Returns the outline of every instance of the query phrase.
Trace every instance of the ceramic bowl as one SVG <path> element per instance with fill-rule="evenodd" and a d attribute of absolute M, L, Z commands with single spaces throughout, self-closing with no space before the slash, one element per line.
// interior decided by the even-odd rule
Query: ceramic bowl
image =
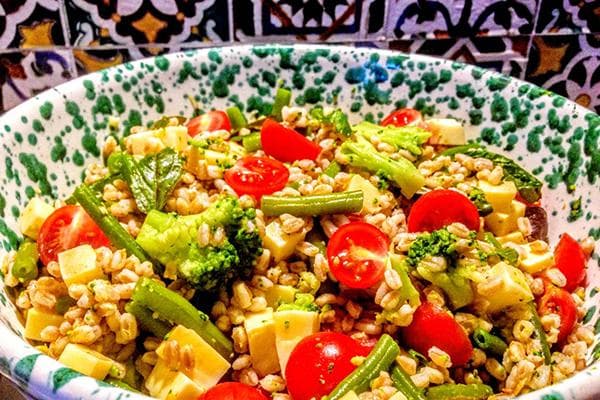
<path fill-rule="evenodd" d="M 579 238 L 589 235 L 600 238 L 600 151 L 598 147 L 600 132 L 600 117 L 564 98 L 527 83 L 499 74 L 459 63 L 374 49 L 304 45 L 300 46 L 241 46 L 190 51 L 133 62 L 82 77 L 40 94 L 0 117 L 0 242 L 7 251 L 19 242 L 17 223 L 19 212 L 33 195 L 39 192 L 48 199 L 66 197 L 80 181 L 85 164 L 100 159 L 109 117 L 120 117 L 124 135 L 131 126 L 146 124 L 163 115 L 192 115 L 193 107 L 190 98 L 202 109 L 222 108 L 235 104 L 247 111 L 268 108 L 278 85 L 292 88 L 294 105 L 309 106 L 315 103 L 336 104 L 350 113 L 353 122 L 365 117 L 377 120 L 395 108 L 407 106 L 417 108 L 427 115 L 450 116 L 465 122 L 469 139 L 481 142 L 518 160 L 546 183 L 542 200 L 550 215 L 550 239 L 553 244 L 564 230 Z M 4 287 L 0 282 L 0 370 L 34 397 L 53 399 L 136 399 L 145 397 L 116 389 L 79 374 L 42 355 L 23 340 L 23 328 Z M 590 350 L 588 368 L 557 385 L 526 395 L 522 399 L 600 399 L 600 365 Z M 600 272 L 598 256 L 590 260 L 586 301 L 590 310 L 584 319 L 600 333 L 600 323 L 596 306 L 600 297 L 594 288 L 600 286 Z M 599 357 L 600 346 L 591 346 Z"/>

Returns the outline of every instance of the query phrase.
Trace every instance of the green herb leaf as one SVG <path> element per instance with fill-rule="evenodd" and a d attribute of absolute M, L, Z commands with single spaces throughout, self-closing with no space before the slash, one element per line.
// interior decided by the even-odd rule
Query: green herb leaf
<path fill-rule="evenodd" d="M 468 196 L 470 200 L 474 203 L 478 210 L 480 216 L 486 216 L 493 212 L 493 208 L 487 200 L 483 191 L 477 187 L 474 187 L 471 191 Z"/>
<path fill-rule="evenodd" d="M 496 251 L 496 255 L 500 257 L 503 260 L 514 266 L 516 266 L 518 262 L 518 258 L 519 256 L 518 252 L 514 249 L 509 247 L 503 247 L 499 241 L 489 232 L 484 234 L 487 242 L 493 245 Z"/>
<path fill-rule="evenodd" d="M 151 129 L 156 129 L 163 128 L 169 125 L 169 123 L 172 118 L 176 118 L 180 126 L 182 124 L 188 119 L 182 116 L 164 116 L 159 119 L 153 122 L 153 123 L 150 128 Z"/>

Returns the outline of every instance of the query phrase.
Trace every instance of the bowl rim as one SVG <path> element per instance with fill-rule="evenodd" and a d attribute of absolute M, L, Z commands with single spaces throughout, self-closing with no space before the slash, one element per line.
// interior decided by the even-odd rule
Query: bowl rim
<path fill-rule="evenodd" d="M 595 112 L 561 95 L 547 90 L 533 83 L 490 69 L 466 63 L 428 55 L 424 55 L 374 47 L 359 47 L 346 44 L 296 43 L 235 43 L 231 44 L 182 49 L 176 52 L 129 61 L 107 68 L 82 75 L 45 90 L 31 97 L 0 115 L 0 124 L 18 113 L 26 115 L 31 108 L 39 103 L 49 101 L 62 101 L 62 93 L 68 93 L 69 88 L 76 87 L 78 92 L 84 80 L 100 80 L 103 74 L 115 71 L 127 65 L 132 66 L 132 70 L 138 70 L 142 64 L 162 56 L 174 64 L 180 64 L 184 54 L 193 54 L 193 58 L 206 58 L 210 51 L 234 48 L 240 52 L 240 56 L 256 57 L 251 50 L 258 48 L 276 48 L 281 49 L 290 48 L 296 51 L 305 52 L 317 49 L 338 50 L 345 53 L 364 52 L 366 57 L 370 54 L 377 54 L 381 56 L 405 56 L 409 59 L 426 62 L 436 69 L 445 65 L 449 67 L 453 64 L 460 64 L 462 68 L 469 71 L 478 68 L 493 76 L 509 78 L 509 85 L 525 85 L 545 91 L 554 98 L 558 97 L 565 100 L 563 107 L 567 105 L 584 115 L 590 114 L 598 116 Z M 8 365 L 8 370 L 0 363 L 0 372 L 29 394 L 51 399 L 57 397 L 47 397 L 48 380 L 40 378 L 61 368 L 67 368 L 62 364 L 41 352 L 2 324 L 0 328 L 0 337 L 5 338 L 0 344 L 0 355 L 20 358 L 37 353 L 47 368 L 44 375 L 33 374 L 25 387 L 13 374 L 12 367 Z M 586 385 L 600 378 L 600 359 L 559 383 L 516 397 L 521 400 L 546 399 L 546 396 L 558 396 L 557 400 L 574 388 Z M 89 383 L 92 379 L 99 384 L 103 394 L 110 394 L 111 398 L 124 398 L 136 400 L 151 399 L 147 396 L 110 386 L 105 383 L 83 375 L 83 379 L 74 379 L 68 385 L 75 393 L 61 394 L 63 399 L 74 400 L 83 398 L 76 394 L 89 392 Z M 0 132 L 0 143 L 2 143 L 4 134 Z M 600 383 L 597 391 L 600 395 Z"/>

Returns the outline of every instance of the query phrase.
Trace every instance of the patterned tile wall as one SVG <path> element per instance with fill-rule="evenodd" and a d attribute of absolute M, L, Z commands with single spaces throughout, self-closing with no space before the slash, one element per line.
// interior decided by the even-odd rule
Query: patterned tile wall
<path fill-rule="evenodd" d="M 306 0 L 0 0 L 0 112 L 8 109 L 40 91 L 80 75 L 127 61 L 188 48 L 215 46 L 235 42 L 325 42 L 384 48 L 431 55 L 458 60 L 497 70 L 543 86 L 600 112 L 600 0 Z"/>

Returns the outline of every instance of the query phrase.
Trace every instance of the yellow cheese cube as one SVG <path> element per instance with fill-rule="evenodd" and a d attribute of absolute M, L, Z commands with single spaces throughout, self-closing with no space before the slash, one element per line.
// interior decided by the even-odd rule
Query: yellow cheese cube
<path fill-rule="evenodd" d="M 290 355 L 295 346 L 304 338 L 319 331 L 320 324 L 318 313 L 316 312 L 297 310 L 287 310 L 283 311 L 276 311 L 273 315 L 275 325 L 276 347 L 281 371 L 285 371 L 286 366 Z"/>
<path fill-rule="evenodd" d="M 197 384 L 183 373 L 169 368 L 164 360 L 159 359 L 145 382 L 145 387 L 152 396 L 159 399 L 168 400 L 196 400 L 206 389 Z"/>
<path fill-rule="evenodd" d="M 263 244 L 265 248 L 269 249 L 276 263 L 287 258 L 294 253 L 295 248 L 297 244 L 304 240 L 305 234 L 303 231 L 291 234 L 283 232 L 281 224 L 277 219 L 268 224 L 265 229 L 265 235 L 263 239 Z"/>
<path fill-rule="evenodd" d="M 86 244 L 62 252 L 58 254 L 58 261 L 62 277 L 65 283 L 69 285 L 76 283 L 85 284 L 95 279 L 99 279 L 104 278 L 104 274 L 100 265 L 96 263 L 96 255 L 95 251 L 91 246 Z"/>
<path fill-rule="evenodd" d="M 244 324 L 247 333 L 248 339 L 249 350 L 252 361 L 252 366 L 261 377 L 269 374 L 278 372 L 280 368 L 276 347 L 275 325 L 273 317 L 273 312 L 271 308 L 267 308 L 264 312 L 247 314 Z"/>
<path fill-rule="evenodd" d="M 523 235 L 520 231 L 515 231 L 506 235 L 497 237 L 498 242 L 502 244 L 511 243 L 522 244 L 526 243 L 526 241 Z"/>
<path fill-rule="evenodd" d="M 25 336 L 27 339 L 41 341 L 42 339 L 40 334 L 43 329 L 49 326 L 54 326 L 58 327 L 63 321 L 64 319 L 62 315 L 51 313 L 34 308 L 30 308 L 27 312 L 25 327 Z"/>
<path fill-rule="evenodd" d="M 507 307 L 533 300 L 533 295 L 521 270 L 503 262 L 499 262 L 490 269 L 485 275 L 485 281 L 478 285 L 478 290 L 480 297 L 486 300 L 488 304 L 487 309 L 488 312 L 494 312 L 499 311 Z M 491 285 L 494 289 L 486 290 L 481 290 Z M 497 280 L 498 283 L 491 284 Z"/>
<path fill-rule="evenodd" d="M 293 303 L 295 299 L 295 295 L 298 290 L 291 286 L 276 284 L 269 288 L 265 290 L 265 298 L 269 307 L 276 308 L 280 305 L 283 304 Z"/>
<path fill-rule="evenodd" d="M 380 194 L 377 188 L 370 182 L 366 179 L 359 175 L 353 175 L 347 187 L 347 191 L 352 191 L 361 190 L 363 193 L 363 207 L 360 213 L 372 213 L 378 211 L 380 208 L 378 204 L 378 199 Z"/>
<path fill-rule="evenodd" d="M 462 145 L 466 143 L 464 128 L 460 122 L 454 119 L 446 118 L 431 118 L 426 121 L 428 128 L 432 133 L 432 137 L 429 143 L 443 145 Z"/>
<path fill-rule="evenodd" d="M 129 136 L 125 139 L 126 147 L 132 154 L 142 156 L 149 154 L 154 154 L 160 151 L 165 148 L 165 146 L 161 139 L 155 136 L 153 131 L 142 131 Z"/>
<path fill-rule="evenodd" d="M 25 235 L 35 240 L 37 240 L 40 228 L 49 215 L 54 211 L 54 207 L 46 203 L 41 199 L 34 196 L 23 210 L 19 219 L 19 224 L 21 232 Z"/>
<path fill-rule="evenodd" d="M 514 199 L 517 193 L 517 189 L 513 181 L 506 181 L 498 185 L 493 185 L 481 179 L 478 184 L 479 188 L 483 191 L 486 199 L 493 208 L 494 211 L 510 213 L 511 203 Z"/>
<path fill-rule="evenodd" d="M 532 244 L 535 246 L 533 243 L 529 243 L 522 246 L 525 256 L 521 257 L 519 267 L 523 270 L 531 274 L 535 274 L 553 266 L 555 263 L 553 252 L 551 251 L 536 252 L 532 250 Z"/>
<path fill-rule="evenodd" d="M 203 388 L 209 388 L 217 384 L 229 369 L 230 365 L 221 355 L 194 331 L 178 325 L 167 334 L 166 338 L 156 350 L 157 355 L 161 358 L 165 359 L 165 347 L 168 341 L 176 341 L 181 348 L 187 345 L 191 345 L 194 356 L 194 368 L 190 370 L 182 370 L 188 377 Z"/>
<path fill-rule="evenodd" d="M 186 126 L 168 126 L 154 131 L 154 136 L 160 139 L 166 147 L 169 147 L 173 149 L 178 152 L 184 151 L 188 144 L 188 140 L 190 139 Z"/>
<path fill-rule="evenodd" d="M 58 361 L 70 368 L 83 374 L 102 381 L 108 374 L 114 363 L 114 361 L 100 353 L 78 344 L 68 343 Z"/>
<path fill-rule="evenodd" d="M 496 236 L 504 236 L 518 229 L 517 222 L 519 218 L 524 217 L 526 206 L 521 202 L 513 200 L 511 203 L 510 213 L 498 212 L 493 212 L 484 218 L 486 227 Z"/>
<path fill-rule="evenodd" d="M 359 398 L 355 392 L 353 391 L 349 391 L 349 392 L 344 395 L 344 396 L 339 399 L 341 400 L 359 400 Z"/>

